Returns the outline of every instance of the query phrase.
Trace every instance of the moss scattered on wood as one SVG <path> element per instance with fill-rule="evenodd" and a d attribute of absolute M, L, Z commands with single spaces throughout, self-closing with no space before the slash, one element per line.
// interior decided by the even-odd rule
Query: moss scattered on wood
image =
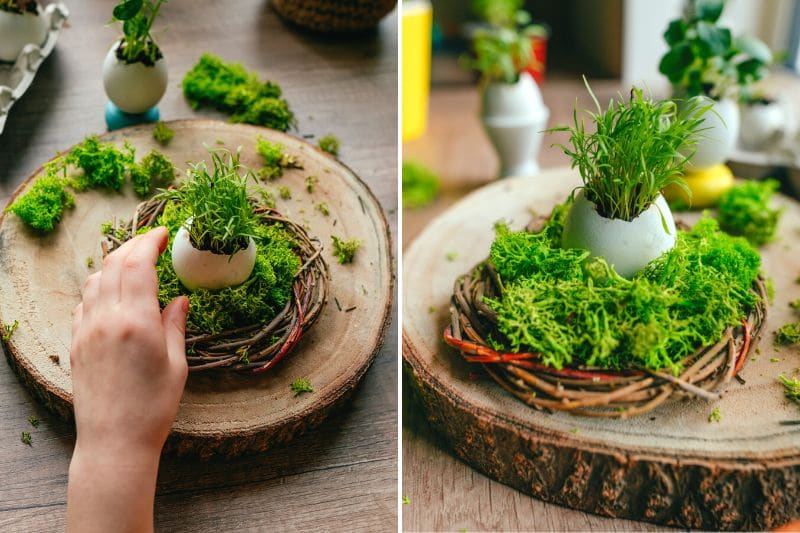
<path fill-rule="evenodd" d="M 0 339 L 5 342 L 8 342 L 13 334 L 16 330 L 18 328 L 19 324 L 18 320 L 15 320 L 11 323 L 7 324 L 3 324 L 2 329 L 0 329 Z"/>
<path fill-rule="evenodd" d="M 779 182 L 773 179 L 769 179 L 762 181 L 749 180 L 735 186 L 724 194 L 721 199 L 718 207 L 720 227 L 731 234 L 743 236 L 755 246 L 760 246 L 774 240 L 778 223 L 782 214 L 783 209 L 774 209 L 769 206 L 772 197 L 779 187 Z"/>
<path fill-rule="evenodd" d="M 318 144 L 321 149 L 326 152 L 332 155 L 337 156 L 339 152 L 340 147 L 340 143 L 339 138 L 332 134 L 328 134 L 319 139 Z"/>
<path fill-rule="evenodd" d="M 789 323 L 782 326 L 776 331 L 774 340 L 776 345 L 783 346 L 788 346 L 800 344 L 800 322 Z"/>
<path fill-rule="evenodd" d="M 342 239 L 336 236 L 331 236 L 333 244 L 333 255 L 337 257 L 339 264 L 345 264 L 352 263 L 356 252 L 361 247 L 361 243 L 358 239 L 346 240 Z"/>
<path fill-rule="evenodd" d="M 20 218 L 30 228 L 40 233 L 47 233 L 52 232 L 62 218 L 64 210 L 74 206 L 74 196 L 67 189 L 67 180 L 52 168 L 46 168 L 46 175 L 37 179 L 26 193 L 16 199 L 6 210 Z"/>
<path fill-rule="evenodd" d="M 281 144 L 276 142 L 272 142 L 258 135 L 256 142 L 256 151 L 264 159 L 264 164 L 258 172 L 259 178 L 268 180 L 272 180 L 281 177 L 285 168 L 302 168 L 298 158 L 287 153 L 285 147 Z"/>
<path fill-rule="evenodd" d="M 309 393 L 314 391 L 313 386 L 308 378 L 298 378 L 291 383 L 290 388 L 296 397 L 302 393 Z"/>
<path fill-rule="evenodd" d="M 156 150 L 152 150 L 138 164 L 134 163 L 130 166 L 129 172 L 134 191 L 141 197 L 147 196 L 155 192 L 157 188 L 165 188 L 173 182 L 175 178 L 175 168 L 172 162 L 165 156 Z"/>
<path fill-rule="evenodd" d="M 167 146 L 173 138 L 175 134 L 174 130 L 169 127 L 168 125 L 161 121 L 157 121 L 155 125 L 152 132 L 153 137 L 157 142 L 163 146 Z"/>

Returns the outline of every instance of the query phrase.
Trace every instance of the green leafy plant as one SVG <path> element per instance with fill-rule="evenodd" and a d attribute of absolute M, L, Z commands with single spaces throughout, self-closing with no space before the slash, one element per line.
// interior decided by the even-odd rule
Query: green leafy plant
<path fill-rule="evenodd" d="M 256 140 L 256 152 L 264 159 L 264 165 L 258 172 L 259 178 L 271 180 L 282 176 L 284 169 L 291 168 L 302 168 L 300 161 L 296 156 L 288 154 L 284 146 L 280 143 L 268 141 L 259 135 Z"/>
<path fill-rule="evenodd" d="M 196 65 L 186 73 L 182 83 L 184 94 L 192 107 L 196 109 L 202 106 L 208 106 L 232 114 L 231 121 L 261 125 L 284 131 L 294 125 L 294 116 L 285 100 L 281 98 L 282 92 L 278 85 L 269 81 L 261 82 L 255 73 L 247 71 L 242 65 L 235 63 L 226 63 L 218 57 L 210 54 L 203 54 Z"/>
<path fill-rule="evenodd" d="M 255 236 L 256 224 L 253 205 L 248 195 L 246 181 L 252 175 L 248 170 L 241 176 L 240 154 L 229 153 L 226 159 L 223 154 L 225 150 L 211 151 L 212 167 L 210 171 L 204 161 L 191 165 L 187 173 L 187 178 L 179 187 L 161 192 L 159 197 L 179 203 L 192 220 L 188 230 L 190 241 L 195 248 L 219 254 L 231 255 L 249 246 L 249 238 Z"/>
<path fill-rule="evenodd" d="M 682 97 L 704 95 L 714 98 L 722 98 L 728 96 L 746 98 L 753 83 L 764 77 L 767 66 L 773 60 L 771 51 L 764 43 L 752 37 L 743 37 L 734 38 L 729 28 L 720 27 L 717 23 L 724 8 L 724 0 L 692 0 L 687 3 L 683 16 L 670 22 L 663 37 L 670 48 L 660 61 L 659 70 L 669 79 L 678 95 Z"/>
<path fill-rule="evenodd" d="M 513 232 L 501 224 L 490 252 L 490 260 L 503 287 L 502 298 L 486 300 L 486 304 L 496 313 L 499 334 L 493 341 L 496 348 L 503 351 L 540 353 L 543 363 L 559 369 L 567 365 L 619 369 L 639 368 L 680 370 L 681 361 L 700 347 L 715 344 L 729 327 L 736 327 L 758 299 L 750 289 L 759 272 L 760 257 L 747 241 L 720 231 L 716 220 L 704 216 L 690 231 L 678 231 L 675 246 L 629 280 L 621 277 L 601 258 L 591 258 L 588 251 L 560 247 L 567 204 L 559 205 L 541 233 Z"/>
<path fill-rule="evenodd" d="M 175 134 L 174 130 L 169 127 L 168 125 L 161 121 L 157 121 L 153 129 L 153 137 L 157 142 L 163 146 L 166 146 L 171 141 Z"/>
<path fill-rule="evenodd" d="M 29 13 L 38 14 L 38 4 L 36 0 L 0 0 L 0 11 L 4 11 L 19 14 Z"/>
<path fill-rule="evenodd" d="M 310 381 L 308 378 L 298 378 L 291 383 L 290 387 L 292 391 L 297 396 L 303 393 L 309 393 L 314 391 Z"/>
<path fill-rule="evenodd" d="M 435 173 L 421 164 L 413 161 L 404 161 L 402 165 L 402 200 L 404 208 L 417 208 L 426 206 L 432 203 L 437 197 L 440 187 L 440 179 Z"/>
<path fill-rule="evenodd" d="M 361 243 L 358 239 L 346 240 L 342 239 L 336 236 L 331 236 L 333 244 L 333 255 L 337 257 L 339 264 L 345 264 L 350 263 L 353 261 L 356 251 L 361 247 Z"/>
<path fill-rule="evenodd" d="M 628 102 L 620 95 L 616 103 L 612 100 L 604 112 L 584 77 L 587 89 L 596 107 L 596 112 L 586 112 L 595 127 L 594 131 L 587 130 L 583 117 L 578 117 L 577 104 L 573 112 L 574 126 L 552 128 L 549 132 L 560 131 L 569 132 L 571 149 L 558 144 L 572 160 L 572 168 L 579 168 L 586 198 L 595 204 L 598 213 L 607 218 L 631 220 L 648 208 L 666 186 L 674 184 L 690 194 L 682 178 L 684 167 L 692 155 L 702 117 L 711 106 L 699 107 L 697 100 L 689 100 L 682 107 L 669 100 L 655 102 L 649 97 L 645 97 L 641 89 L 633 87 Z"/>
<path fill-rule="evenodd" d="M 749 180 L 735 186 L 723 195 L 718 206 L 718 216 L 721 228 L 731 234 L 745 236 L 754 246 L 760 246 L 774 239 L 779 221 L 783 211 L 779 208 L 774 209 L 770 208 L 770 201 L 774 193 L 780 186 L 779 182 L 773 179 L 768 179 L 763 181 L 757 181 Z"/>
<path fill-rule="evenodd" d="M 114 7 L 113 14 L 113 20 L 122 23 L 123 37 L 120 44 L 116 50 L 117 57 L 129 64 L 140 62 L 147 66 L 152 66 L 163 56 L 151 34 L 152 26 L 159 12 L 162 5 L 166 0 L 123 0 Z"/>
<path fill-rule="evenodd" d="M 328 134 L 319 139 L 318 144 L 321 149 L 326 152 L 334 156 L 337 156 L 340 148 L 340 142 L 337 136 L 332 134 Z"/>
<path fill-rule="evenodd" d="M 173 163 L 165 156 L 156 150 L 152 150 L 149 154 L 144 157 L 140 163 L 131 165 L 130 170 L 130 176 L 134 191 L 140 196 L 144 197 L 153 192 L 157 188 L 165 188 L 175 180 L 175 169 Z"/>

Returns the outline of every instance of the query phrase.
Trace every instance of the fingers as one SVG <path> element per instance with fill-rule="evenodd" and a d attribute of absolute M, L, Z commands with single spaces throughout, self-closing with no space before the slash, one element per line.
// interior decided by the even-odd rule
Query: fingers
<path fill-rule="evenodd" d="M 188 297 L 182 296 L 174 299 L 169 303 L 163 311 L 161 317 L 164 330 L 168 356 L 171 362 L 185 369 L 187 368 L 185 349 L 185 328 L 189 305 Z"/>
<path fill-rule="evenodd" d="M 158 256 L 166 245 L 167 235 L 167 228 L 159 227 L 145 234 L 134 237 L 106 257 L 103 264 L 100 291 L 104 303 L 114 304 L 122 300 L 123 294 L 123 278 L 131 278 L 134 286 L 142 282 L 138 289 L 126 291 L 125 297 L 140 298 L 143 294 L 147 296 L 154 294 L 157 288 L 157 282 L 153 267 Z M 148 290 L 144 294 L 136 291 Z"/>
<path fill-rule="evenodd" d="M 91 313 L 96 306 L 97 305 L 100 291 L 101 276 L 101 272 L 96 272 L 87 277 L 83 287 L 82 294 L 81 315 L 82 317 Z"/>
<path fill-rule="evenodd" d="M 72 339 L 74 340 L 81 326 L 83 317 L 83 304 L 79 303 L 74 309 L 73 313 L 72 332 Z"/>
<path fill-rule="evenodd" d="M 159 305 L 157 299 L 158 283 L 156 272 L 154 268 L 159 256 L 166 246 L 168 237 L 166 228 L 158 227 L 143 235 L 123 260 L 121 283 L 121 300 L 127 303 L 140 302 L 155 308 Z"/>

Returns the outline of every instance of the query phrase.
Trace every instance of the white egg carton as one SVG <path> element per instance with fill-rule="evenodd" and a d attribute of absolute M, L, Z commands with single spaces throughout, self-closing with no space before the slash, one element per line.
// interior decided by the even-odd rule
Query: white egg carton
<path fill-rule="evenodd" d="M 40 45 L 29 43 L 23 48 L 15 62 L 11 63 L 0 62 L 0 133 L 2 133 L 9 112 L 14 103 L 22 96 L 31 84 L 40 66 L 44 60 L 52 51 L 65 21 L 69 14 L 67 7 L 60 1 L 47 6 L 42 15 L 47 22 L 48 32 L 45 42 Z"/>

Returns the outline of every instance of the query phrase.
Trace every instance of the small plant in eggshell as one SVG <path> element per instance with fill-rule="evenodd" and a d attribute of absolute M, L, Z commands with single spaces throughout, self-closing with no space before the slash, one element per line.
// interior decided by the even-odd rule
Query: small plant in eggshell
<path fill-rule="evenodd" d="M 692 154 L 703 115 L 710 106 L 700 107 L 699 100 L 692 99 L 679 106 L 673 101 L 654 101 L 637 88 L 632 88 L 629 101 L 620 96 L 616 102 L 612 100 L 606 110 L 602 109 L 587 82 L 586 86 L 598 111 L 586 113 L 594 125 L 593 131 L 588 131 L 583 121 L 574 110 L 574 127 L 555 127 L 552 131 L 569 132 L 571 148 L 560 145 L 578 169 L 584 185 L 576 195 L 565 222 L 562 243 L 563 247 L 588 249 L 594 256 L 602 256 L 623 276 L 629 278 L 651 261 L 674 246 L 676 231 L 671 212 L 660 191 L 665 187 L 673 184 L 687 190 L 681 174 Z"/>
<path fill-rule="evenodd" d="M 215 150 L 211 154 L 212 164 L 210 169 L 204 161 L 193 165 L 187 172 L 187 178 L 178 188 L 165 191 L 160 195 L 164 198 L 179 203 L 188 217 L 185 223 L 175 235 L 171 251 L 174 270 L 181 283 L 192 291 L 200 288 L 214 290 L 237 285 L 248 279 L 255 265 L 256 253 L 255 235 L 257 222 L 254 212 L 254 208 L 247 191 L 247 178 L 253 178 L 252 173 L 241 166 L 239 155 Z"/>
<path fill-rule="evenodd" d="M 113 9 L 113 20 L 122 24 L 123 37 L 113 44 L 106 57 L 103 67 L 103 80 L 105 90 L 109 98 L 121 111 L 131 114 L 144 113 L 156 105 L 165 93 L 167 85 L 167 69 L 162 52 L 152 35 L 152 28 L 162 6 L 167 0 L 123 0 Z"/>
<path fill-rule="evenodd" d="M 24 46 L 28 44 L 42 45 L 46 39 L 48 30 L 47 23 L 36 0 L 0 0 L 0 61 L 11 62 L 16 61 Z"/>

